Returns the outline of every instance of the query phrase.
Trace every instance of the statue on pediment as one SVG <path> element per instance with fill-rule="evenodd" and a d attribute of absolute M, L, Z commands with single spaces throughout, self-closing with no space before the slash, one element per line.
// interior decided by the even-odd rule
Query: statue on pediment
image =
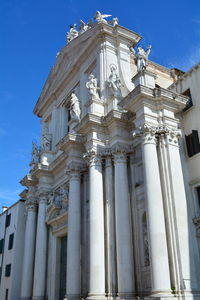
<path fill-rule="evenodd" d="M 113 15 L 106 14 L 102 14 L 98 11 L 96 11 L 96 13 L 94 17 L 94 19 L 95 19 L 97 23 L 102 23 L 107 24 L 108 23 L 107 20 L 104 19 L 107 18 Z"/>
<path fill-rule="evenodd" d="M 117 17 L 113 18 L 111 22 L 108 23 L 115 27 L 117 24 L 118 26 L 119 21 Z"/>
<path fill-rule="evenodd" d="M 67 41 L 68 43 L 72 41 L 72 40 L 78 36 L 78 31 L 76 29 L 76 24 L 72 25 L 70 25 L 70 30 L 71 31 L 67 32 Z"/>
<path fill-rule="evenodd" d="M 117 73 L 117 69 L 116 65 L 112 64 L 111 66 L 110 64 L 110 72 L 111 72 L 108 79 L 108 87 L 109 87 L 111 92 L 115 97 L 120 96 L 121 96 L 121 81 L 118 74 Z"/>
<path fill-rule="evenodd" d="M 31 164 L 35 164 L 39 163 L 40 157 L 40 152 L 38 148 L 38 147 L 34 141 L 32 141 L 32 155 Z"/>
<path fill-rule="evenodd" d="M 135 56 L 137 66 L 137 70 L 138 72 L 140 71 L 144 71 L 146 68 L 148 64 L 148 57 L 150 53 L 151 49 L 151 45 L 149 46 L 148 47 L 146 51 L 141 47 L 138 47 L 137 54 L 136 51 L 133 49 L 132 48 L 133 53 Z"/>
<path fill-rule="evenodd" d="M 47 125 L 44 125 L 43 130 L 41 145 L 41 150 L 45 152 L 46 151 L 51 151 L 51 148 L 52 136 L 53 135 L 49 134 L 49 129 Z"/>
<path fill-rule="evenodd" d="M 92 98 L 96 99 L 100 99 L 99 96 L 98 92 L 99 88 L 97 84 L 97 80 L 93 74 L 90 74 L 88 78 L 88 82 L 86 83 L 86 87 L 87 87 Z"/>
<path fill-rule="evenodd" d="M 81 34 L 88 30 L 91 26 L 80 19 L 80 20 L 79 34 Z"/>
<path fill-rule="evenodd" d="M 79 122 L 81 113 L 79 101 L 74 91 L 73 91 L 71 95 L 70 106 L 70 115 L 72 120 L 78 120 Z"/>

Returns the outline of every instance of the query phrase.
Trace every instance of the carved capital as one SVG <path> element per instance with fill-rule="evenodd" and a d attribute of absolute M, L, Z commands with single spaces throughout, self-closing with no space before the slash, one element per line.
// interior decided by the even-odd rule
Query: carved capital
<path fill-rule="evenodd" d="M 67 166 L 67 170 L 66 172 L 68 175 L 71 181 L 72 180 L 78 180 L 80 177 L 80 173 L 84 170 L 85 166 L 79 162 L 72 162 Z"/>
<path fill-rule="evenodd" d="M 96 148 L 92 148 L 88 150 L 87 153 L 84 154 L 84 158 L 86 158 L 90 167 L 94 166 L 99 167 L 103 166 L 102 165 L 102 153 L 99 153 Z"/>
<path fill-rule="evenodd" d="M 28 200 L 30 201 L 26 201 L 25 205 L 26 209 L 27 212 L 32 211 L 36 211 L 37 209 L 37 201 L 34 199 L 30 200 L 32 201 Z"/>
<path fill-rule="evenodd" d="M 156 144 L 157 142 L 157 130 L 156 132 L 157 127 L 151 125 L 146 123 L 145 123 L 141 126 L 136 128 L 133 132 L 133 136 L 134 138 L 139 137 L 141 137 L 143 141 L 143 144 L 149 143 Z"/>
<path fill-rule="evenodd" d="M 115 145 L 112 149 L 112 153 L 114 157 L 114 161 L 115 165 L 117 163 L 126 163 L 127 159 L 127 157 L 128 147 L 126 145 L 119 144 Z"/>
<path fill-rule="evenodd" d="M 48 200 L 49 194 L 50 191 L 45 189 L 39 189 L 37 194 L 38 198 L 38 203 L 43 203 L 47 204 Z"/>

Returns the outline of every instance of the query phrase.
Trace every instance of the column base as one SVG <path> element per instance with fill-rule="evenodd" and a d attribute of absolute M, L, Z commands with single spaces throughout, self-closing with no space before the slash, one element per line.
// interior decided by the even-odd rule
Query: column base
<path fill-rule="evenodd" d="M 64 300 L 80 300 L 81 298 L 80 294 L 67 294 L 69 295 L 65 295 L 63 299 Z"/>
<path fill-rule="evenodd" d="M 34 296 L 34 298 L 33 296 L 31 300 L 47 300 L 47 297 L 45 296 Z"/>
<path fill-rule="evenodd" d="M 145 300 L 151 300 L 155 299 L 156 300 L 174 300 L 174 298 L 176 298 L 186 300 L 192 300 L 192 299 L 196 300 L 200 300 L 200 292 L 184 291 L 180 291 L 176 293 L 173 293 L 175 294 L 169 292 L 167 293 L 154 293 L 150 295 L 143 298 Z"/>
<path fill-rule="evenodd" d="M 130 300 L 134 299 L 134 300 L 138 298 L 135 293 L 118 293 L 116 299 L 117 300 L 121 300 L 125 299 Z"/>
<path fill-rule="evenodd" d="M 20 300 L 31 300 L 33 298 L 29 297 L 21 297 Z"/>
<path fill-rule="evenodd" d="M 86 299 L 87 300 L 108 300 L 108 299 L 105 294 L 89 294 Z"/>

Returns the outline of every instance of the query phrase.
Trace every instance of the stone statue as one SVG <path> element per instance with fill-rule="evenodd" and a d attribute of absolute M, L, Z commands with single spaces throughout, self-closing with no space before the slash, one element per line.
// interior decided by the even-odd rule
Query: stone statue
<path fill-rule="evenodd" d="M 80 115 L 81 113 L 79 101 L 74 91 L 73 91 L 71 95 L 70 108 L 70 113 L 71 119 L 76 120 L 80 120 Z"/>
<path fill-rule="evenodd" d="M 113 27 L 114 26 L 118 25 L 119 21 L 117 17 L 115 17 L 115 19 L 114 17 L 110 23 Z"/>
<path fill-rule="evenodd" d="M 121 95 L 121 81 L 119 77 L 119 76 L 116 71 L 117 69 L 117 67 L 113 64 L 111 65 L 110 66 L 110 70 L 111 72 L 108 79 L 108 86 L 110 89 L 113 95 L 116 96 L 116 97 Z"/>
<path fill-rule="evenodd" d="M 47 125 L 44 125 L 43 129 L 42 140 L 41 145 L 42 151 L 50 151 L 51 149 L 51 144 L 52 138 L 50 133 L 49 135 L 49 129 Z"/>
<path fill-rule="evenodd" d="M 86 86 L 89 89 L 89 93 L 92 97 L 93 98 L 99 99 L 99 95 L 98 93 L 99 87 L 97 85 L 97 80 L 94 76 L 93 74 L 90 74 L 88 78 L 88 83 L 87 81 Z"/>
<path fill-rule="evenodd" d="M 151 49 L 151 45 L 149 46 L 148 47 L 146 51 L 141 47 L 138 47 L 138 51 L 136 54 L 136 52 L 133 48 L 132 50 L 135 56 L 137 65 L 137 70 L 138 72 L 141 71 L 145 70 L 148 64 L 148 57 L 150 53 Z"/>
<path fill-rule="evenodd" d="M 71 31 L 67 32 L 67 41 L 68 43 L 78 36 L 78 31 L 76 29 L 76 24 L 72 25 L 70 25 L 70 30 Z"/>
<path fill-rule="evenodd" d="M 102 14 L 98 11 L 96 11 L 96 13 L 94 17 L 94 19 L 95 19 L 97 23 L 102 23 L 107 24 L 108 22 L 104 19 L 109 17 L 113 15 L 106 14 Z"/>
<path fill-rule="evenodd" d="M 40 152 L 35 142 L 33 140 L 32 142 L 32 158 L 31 162 L 32 164 L 36 164 L 39 163 L 40 156 Z"/>
<path fill-rule="evenodd" d="M 90 26 L 80 19 L 80 25 L 79 30 L 79 34 L 81 34 L 88 30 Z"/>

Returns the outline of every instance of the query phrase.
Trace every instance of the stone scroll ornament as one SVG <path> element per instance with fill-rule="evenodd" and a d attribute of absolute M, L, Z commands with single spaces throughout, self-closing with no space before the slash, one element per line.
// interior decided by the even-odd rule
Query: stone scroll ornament
<path fill-rule="evenodd" d="M 137 50 L 137 54 L 136 52 L 132 47 L 132 51 L 135 57 L 137 68 L 137 70 L 138 72 L 146 70 L 146 68 L 148 64 L 148 57 L 150 53 L 152 47 L 153 46 L 149 45 L 146 51 L 141 47 L 138 47 Z"/>

